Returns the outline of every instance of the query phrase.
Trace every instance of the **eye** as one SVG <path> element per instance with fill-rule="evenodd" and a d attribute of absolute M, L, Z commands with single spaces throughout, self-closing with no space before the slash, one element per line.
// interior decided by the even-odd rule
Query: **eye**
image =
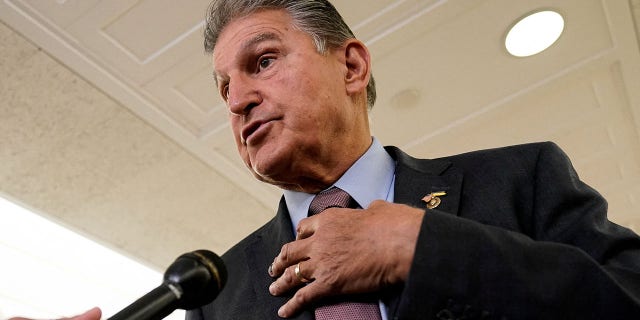
<path fill-rule="evenodd" d="M 275 58 L 271 57 L 264 56 L 260 58 L 258 62 L 258 67 L 259 71 L 267 68 L 274 62 Z"/>
<path fill-rule="evenodd" d="M 220 89 L 220 94 L 224 101 L 226 101 L 228 100 L 229 90 L 229 85 L 227 84 L 223 84 Z"/>

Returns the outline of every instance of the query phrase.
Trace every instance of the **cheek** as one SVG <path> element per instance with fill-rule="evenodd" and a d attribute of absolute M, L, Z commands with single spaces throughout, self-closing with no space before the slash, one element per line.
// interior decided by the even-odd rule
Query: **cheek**
<path fill-rule="evenodd" d="M 228 118 L 230 126 L 234 140 L 238 143 L 240 142 L 240 138 L 242 125 L 242 121 L 240 117 L 232 115 L 229 115 L 229 118 Z"/>
<path fill-rule="evenodd" d="M 251 169 L 252 168 L 252 164 L 247 147 L 246 146 L 246 145 L 241 144 L 239 140 L 236 140 L 236 143 L 238 154 L 240 158 L 245 165 L 247 167 Z"/>
<path fill-rule="evenodd" d="M 229 120 L 231 131 L 234 140 L 236 144 L 237 150 L 240 156 L 245 163 L 249 162 L 248 161 L 247 150 L 246 145 L 243 144 L 241 140 L 241 132 L 242 124 L 241 118 L 236 116 L 230 115 Z"/>

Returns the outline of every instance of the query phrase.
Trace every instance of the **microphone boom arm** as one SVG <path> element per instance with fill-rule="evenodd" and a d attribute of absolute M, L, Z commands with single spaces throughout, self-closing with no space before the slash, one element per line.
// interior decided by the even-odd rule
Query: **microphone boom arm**
<path fill-rule="evenodd" d="M 199 250 L 187 253 L 178 257 L 175 262 L 171 264 L 164 274 L 164 280 L 162 284 L 114 315 L 107 320 L 161 320 L 176 309 L 183 309 L 187 310 L 196 308 L 213 301 L 225 285 L 227 277 L 227 271 L 221 258 L 212 252 L 205 250 Z"/>

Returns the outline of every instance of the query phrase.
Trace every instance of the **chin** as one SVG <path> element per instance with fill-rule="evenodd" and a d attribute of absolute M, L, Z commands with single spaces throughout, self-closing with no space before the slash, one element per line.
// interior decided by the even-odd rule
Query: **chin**
<path fill-rule="evenodd" d="M 274 170 L 273 166 L 266 166 L 263 164 L 261 165 L 255 164 L 252 166 L 252 170 L 254 173 L 254 175 L 258 176 L 260 180 L 267 181 L 273 180 L 270 177 L 274 176 Z"/>
<path fill-rule="evenodd" d="M 253 163 L 251 169 L 255 177 L 259 180 L 267 183 L 272 184 L 278 185 L 281 180 L 284 180 L 279 178 L 287 178 L 290 174 L 286 174 L 288 165 L 282 165 L 285 164 L 290 163 L 291 159 L 276 160 L 270 159 L 270 161 L 266 161 L 258 162 Z M 284 177 L 283 176 L 282 172 L 285 172 Z"/>

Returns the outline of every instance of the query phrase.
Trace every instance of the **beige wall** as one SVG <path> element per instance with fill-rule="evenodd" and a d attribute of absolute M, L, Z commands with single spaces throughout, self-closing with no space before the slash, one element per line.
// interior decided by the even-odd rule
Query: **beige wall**
<path fill-rule="evenodd" d="M 221 253 L 245 234 L 266 220 L 274 212 L 251 199 L 240 199 L 238 190 L 229 184 L 220 183 L 224 178 L 153 128 L 5 25 L 0 22 L 0 110 L 0 192 L 48 216 L 161 270 L 181 253 L 200 248 L 207 248 Z M 220 215 L 217 209 L 222 202 L 230 203 L 234 214 Z"/>

